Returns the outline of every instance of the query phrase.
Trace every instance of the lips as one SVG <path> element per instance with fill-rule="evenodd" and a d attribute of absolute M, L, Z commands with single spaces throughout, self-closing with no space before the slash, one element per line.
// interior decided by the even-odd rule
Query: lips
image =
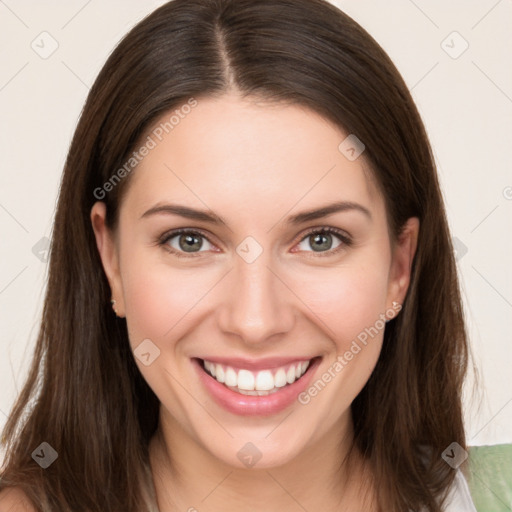
<path fill-rule="evenodd" d="M 209 357 L 205 359 L 193 358 L 192 362 L 200 380 L 207 392 L 216 403 L 228 411 L 238 415 L 254 415 L 267 416 L 280 412 L 293 404 L 296 400 L 298 395 L 305 390 L 313 378 L 316 369 L 320 363 L 321 357 L 294 359 L 280 359 L 253 361 L 237 359 L 224 360 Z M 283 372 L 287 381 L 283 385 Z M 264 387 L 270 389 L 255 389 Z"/>

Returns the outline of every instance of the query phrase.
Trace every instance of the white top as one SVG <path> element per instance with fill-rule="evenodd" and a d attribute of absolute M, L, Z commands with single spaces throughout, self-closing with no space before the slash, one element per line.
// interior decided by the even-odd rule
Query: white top
<path fill-rule="evenodd" d="M 461 471 L 457 469 L 455 479 L 446 501 L 445 512 L 477 512 L 475 506 L 471 497 L 468 485 Z"/>

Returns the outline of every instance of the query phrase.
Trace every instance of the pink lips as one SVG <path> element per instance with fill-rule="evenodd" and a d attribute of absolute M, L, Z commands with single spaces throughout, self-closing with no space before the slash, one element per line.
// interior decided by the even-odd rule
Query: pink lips
<path fill-rule="evenodd" d="M 319 365 L 321 358 L 313 358 L 305 374 L 293 383 L 280 388 L 277 392 L 263 396 L 254 396 L 244 395 L 233 391 L 213 378 L 203 369 L 202 360 L 193 357 L 192 361 L 200 380 L 214 401 L 229 412 L 239 415 L 250 416 L 268 416 L 279 412 L 287 408 L 296 400 L 298 395 L 306 389 L 311 382 L 315 369 Z M 207 360 L 222 364 L 227 364 L 236 368 L 253 370 L 270 369 L 303 360 L 308 358 L 297 359 L 283 358 L 268 359 L 255 362 L 239 359 L 224 359 L 208 358 Z"/>

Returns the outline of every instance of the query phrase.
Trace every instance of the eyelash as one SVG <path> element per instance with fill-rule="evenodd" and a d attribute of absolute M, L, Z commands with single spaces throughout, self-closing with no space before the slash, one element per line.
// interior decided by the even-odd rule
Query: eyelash
<path fill-rule="evenodd" d="M 298 241 L 295 245 L 301 242 L 313 234 L 332 234 L 337 236 L 342 243 L 334 249 L 317 252 L 315 257 L 323 257 L 332 256 L 336 254 L 345 247 L 349 247 L 353 244 L 351 238 L 343 231 L 336 228 L 328 227 L 315 227 L 309 229 Z M 186 233 L 187 234 L 198 235 L 204 238 L 210 243 L 214 245 L 209 239 L 207 235 L 200 230 L 194 229 L 180 228 L 165 233 L 157 239 L 157 244 L 172 254 L 178 257 L 191 258 L 198 257 L 202 251 L 198 253 L 186 253 L 181 251 L 177 251 L 169 246 L 167 242 L 176 236 Z M 314 252 L 312 251 L 296 251 L 299 252 Z"/>

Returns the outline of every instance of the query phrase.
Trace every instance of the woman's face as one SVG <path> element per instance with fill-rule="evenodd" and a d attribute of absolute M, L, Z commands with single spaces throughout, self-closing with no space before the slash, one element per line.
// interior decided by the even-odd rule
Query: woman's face
<path fill-rule="evenodd" d="M 418 227 L 417 219 L 410 219 L 403 236 L 393 244 L 388 231 L 384 199 L 364 167 L 364 154 L 357 156 L 362 147 L 325 119 L 302 107 L 259 104 L 227 94 L 219 99 L 200 99 L 164 129 L 159 123 L 169 121 L 171 113 L 162 117 L 142 139 L 149 149 L 134 171 L 120 208 L 119 228 L 114 237 L 104 226 L 105 205 L 98 202 L 90 213 L 102 259 L 119 315 L 126 317 L 130 341 L 140 371 L 161 402 L 161 418 L 169 430 L 179 432 L 206 452 L 233 466 L 273 467 L 291 460 L 334 435 L 341 435 L 350 423 L 350 405 L 369 378 L 381 350 L 385 320 L 396 315 L 405 296 Z"/>

